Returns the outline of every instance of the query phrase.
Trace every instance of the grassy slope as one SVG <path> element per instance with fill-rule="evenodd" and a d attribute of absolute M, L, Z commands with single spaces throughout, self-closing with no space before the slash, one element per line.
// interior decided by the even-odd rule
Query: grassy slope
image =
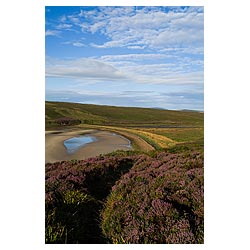
<path fill-rule="evenodd" d="M 143 108 L 123 107 L 105 106 L 85 104 L 70 103 L 60 102 L 45 102 L 46 114 L 46 125 L 49 121 L 53 122 L 56 118 L 69 117 L 79 119 L 84 123 L 91 124 L 130 126 L 180 126 L 203 127 L 204 114 L 199 112 L 185 111 L 177 111 L 163 110 Z"/>
<path fill-rule="evenodd" d="M 158 150 L 172 147 L 180 143 L 202 143 L 204 136 L 203 132 L 204 114 L 200 112 L 190 111 L 178 111 L 151 109 L 144 108 L 124 107 L 105 106 L 85 104 L 58 102 L 45 102 L 46 112 L 46 128 L 49 129 L 58 127 L 54 121 L 59 118 L 68 117 L 81 120 L 81 125 L 78 125 L 78 127 L 99 129 L 113 131 L 125 136 L 131 140 L 134 149 L 145 151 L 149 151 L 150 147 Z M 140 140 L 149 145 L 145 148 Z"/>

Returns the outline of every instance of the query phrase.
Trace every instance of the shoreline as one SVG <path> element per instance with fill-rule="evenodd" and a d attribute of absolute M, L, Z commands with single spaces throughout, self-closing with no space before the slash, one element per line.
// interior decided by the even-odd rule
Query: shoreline
<path fill-rule="evenodd" d="M 131 144 L 130 140 L 118 134 L 107 131 L 103 131 L 94 129 L 83 129 L 79 130 L 73 130 L 51 131 L 45 131 L 45 163 L 51 163 L 59 161 L 76 159 L 79 160 L 85 159 L 103 154 L 110 153 L 117 150 L 132 150 Z M 85 135 L 96 137 L 97 141 L 86 144 L 74 153 L 69 155 L 65 146 L 64 145 L 64 141 L 73 137 Z"/>

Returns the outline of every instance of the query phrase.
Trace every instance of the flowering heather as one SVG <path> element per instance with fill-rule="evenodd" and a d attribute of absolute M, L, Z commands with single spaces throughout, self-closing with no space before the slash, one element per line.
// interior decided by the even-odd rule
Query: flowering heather
<path fill-rule="evenodd" d="M 176 153 L 156 152 L 149 155 L 141 154 L 134 154 L 128 155 L 122 153 L 90 158 L 86 160 L 74 160 L 46 164 L 45 176 L 46 180 L 46 243 L 171 243 L 203 243 L 203 155 L 197 152 L 187 153 Z"/>
<path fill-rule="evenodd" d="M 117 179 L 131 168 L 133 163 L 133 159 L 129 157 L 95 157 L 87 160 L 73 161 L 66 161 L 50 164 L 46 164 L 46 174 L 45 172 L 46 181 L 46 243 L 103 243 L 103 240 L 98 222 L 99 216 L 99 212 L 102 206 L 102 201 L 107 195 Z"/>
<path fill-rule="evenodd" d="M 102 214 L 102 228 L 105 236 L 113 243 L 203 243 L 203 177 L 203 157 L 200 153 L 182 154 L 175 154 L 159 153 L 157 156 L 152 158 L 144 156 L 139 157 L 129 172 L 124 175 L 113 187 Z"/>

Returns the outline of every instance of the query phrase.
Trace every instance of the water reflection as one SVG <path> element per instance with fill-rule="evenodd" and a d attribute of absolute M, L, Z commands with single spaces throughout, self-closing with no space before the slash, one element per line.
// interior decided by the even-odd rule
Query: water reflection
<path fill-rule="evenodd" d="M 74 153 L 82 147 L 87 144 L 93 142 L 97 141 L 97 140 L 95 137 L 91 136 L 84 135 L 86 136 L 75 137 L 68 139 L 64 141 L 64 146 L 66 147 L 67 151 L 68 154 L 72 154 Z"/>

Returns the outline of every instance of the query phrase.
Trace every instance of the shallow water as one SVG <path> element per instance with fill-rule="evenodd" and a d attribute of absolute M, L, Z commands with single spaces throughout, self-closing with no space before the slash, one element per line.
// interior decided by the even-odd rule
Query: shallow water
<path fill-rule="evenodd" d="M 68 154 L 72 154 L 74 153 L 82 147 L 89 143 L 97 141 L 97 139 L 95 137 L 91 136 L 84 135 L 84 136 L 75 137 L 68 139 L 64 141 L 64 146 L 66 147 L 67 151 Z"/>

